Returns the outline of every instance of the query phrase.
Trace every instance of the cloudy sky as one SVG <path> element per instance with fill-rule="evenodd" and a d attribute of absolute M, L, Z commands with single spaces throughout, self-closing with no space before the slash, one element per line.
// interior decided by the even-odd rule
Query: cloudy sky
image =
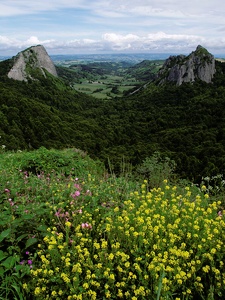
<path fill-rule="evenodd" d="M 7 55 L 14 55 L 30 46 L 42 44 L 50 54 L 119 53 L 163 53 L 186 54 L 194 50 L 199 44 L 205 47 L 213 54 L 225 54 L 225 0 L 190 0 L 186 1 L 178 0 L 63 0 L 40 0 L 36 1 L 26 0 L 0 0 L 0 56 Z"/>

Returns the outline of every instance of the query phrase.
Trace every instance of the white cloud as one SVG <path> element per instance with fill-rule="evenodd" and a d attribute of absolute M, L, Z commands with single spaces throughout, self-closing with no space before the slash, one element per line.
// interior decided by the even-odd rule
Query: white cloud
<path fill-rule="evenodd" d="M 1 49 L 5 50 L 10 49 L 15 49 L 15 51 L 19 51 L 22 49 L 24 49 L 34 45 L 42 44 L 43 45 L 49 45 L 52 43 L 54 43 L 54 40 L 41 40 L 34 36 L 29 37 L 28 39 L 23 41 L 16 39 L 9 38 L 4 36 L 0 36 L 0 51 Z"/>
<path fill-rule="evenodd" d="M 57 0 L 51 1 L 41 0 L 37 1 L 23 0 L 1 0 L 0 5 L 0 16 L 13 16 L 17 15 L 34 14 L 40 12 L 47 11 L 51 11 L 58 10 L 64 8 L 77 8 L 82 7 L 85 5 L 85 1 L 75 0 Z"/>
<path fill-rule="evenodd" d="M 162 52 L 171 51 L 175 52 L 178 50 L 182 50 L 187 51 L 195 47 L 199 44 L 203 42 L 204 44 L 204 39 L 198 36 L 190 35 L 191 36 L 185 35 L 167 34 L 163 32 L 158 32 L 156 33 L 150 33 L 144 36 L 138 36 L 133 34 L 123 35 L 118 35 L 114 33 L 107 33 L 103 35 L 103 41 L 105 41 L 109 48 L 116 50 L 124 51 L 124 50 L 128 49 L 139 52 L 144 51 L 158 51 Z"/>
<path fill-rule="evenodd" d="M 121 43 L 132 42 L 136 41 L 140 39 L 137 35 L 132 34 L 124 35 L 126 36 L 116 34 L 114 33 L 107 33 L 103 35 L 103 40 L 108 41 L 114 43 Z"/>
<path fill-rule="evenodd" d="M 108 52 L 116 51 L 117 52 L 153 52 L 176 53 L 182 53 L 184 54 L 194 50 L 198 44 L 200 44 L 210 50 L 210 45 L 212 50 L 219 44 L 217 39 L 208 40 L 196 35 L 187 35 L 167 34 L 161 31 L 154 33 L 149 33 L 145 35 L 128 34 L 124 35 L 113 33 L 106 33 L 102 35 L 101 39 L 75 39 L 63 41 L 59 41 L 54 39 L 42 40 L 35 36 L 32 36 L 24 40 L 12 39 L 0 35 L 0 52 L 6 50 L 11 49 L 18 52 L 34 45 L 42 44 L 50 54 L 59 53 L 94 53 L 107 51 Z M 225 48 L 225 38 L 220 41 L 220 46 L 218 49 L 220 52 L 223 47 Z"/>
<path fill-rule="evenodd" d="M 108 5 L 109 9 L 112 9 L 129 12 L 131 11 L 137 14 L 146 15 L 155 15 L 159 14 L 171 16 L 174 16 L 174 13 L 180 12 L 181 15 L 195 15 L 200 16 L 201 14 L 205 15 L 214 12 L 219 12 L 223 13 L 223 9 L 225 5 L 221 0 L 213 0 L 215 1 L 207 0 L 198 0 L 200 1 L 192 0 L 187 1 L 173 0 L 142 0 L 136 1 L 138 0 L 120 0 L 118 1 L 109 1 Z"/>
<path fill-rule="evenodd" d="M 94 0 L 90 1 L 86 0 L 57 0 L 51 1 L 41 0 L 37 1 L 23 0 L 1 0 L 0 5 L 0 16 L 10 16 L 10 15 L 34 13 L 46 11 L 53 11 L 68 8 L 81 8 L 98 12 L 102 14 L 106 13 L 107 16 L 110 12 L 110 16 L 120 17 L 120 16 L 131 12 L 137 15 L 149 15 L 147 16 L 158 15 L 171 17 L 177 17 L 187 15 L 198 15 L 196 16 L 218 13 L 223 14 L 225 6 L 225 3 L 220 0 L 200 0 L 196 2 L 196 0 L 183 1 L 177 0 L 151 0 L 153 1 L 145 0 L 116 0 L 118 1 L 110 0 Z"/>
<path fill-rule="evenodd" d="M 225 2 L 218 0 L 191 0 L 187 1 L 173 0 L 81 0 L 41 0 L 34 2 L 27 0 L 0 0 L 0 24 L 1 28 L 0 45 L 0 55 L 5 51 L 15 52 L 35 44 L 43 44 L 47 50 L 57 52 L 72 52 L 129 51 L 137 52 L 146 51 L 177 52 L 193 50 L 199 44 L 209 47 L 209 51 L 225 51 L 225 42 L 223 37 L 225 30 L 225 18 L 224 14 L 225 8 Z"/>

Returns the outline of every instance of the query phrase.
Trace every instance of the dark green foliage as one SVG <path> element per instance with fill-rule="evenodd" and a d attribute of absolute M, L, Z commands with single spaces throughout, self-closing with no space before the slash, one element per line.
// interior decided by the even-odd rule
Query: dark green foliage
<path fill-rule="evenodd" d="M 145 60 L 133 66 L 128 69 L 126 73 L 134 77 L 139 81 L 143 82 L 147 82 L 153 79 L 154 79 L 156 74 L 162 66 L 164 62 L 163 60 L 155 60 L 153 61 Z"/>
<path fill-rule="evenodd" d="M 109 157 L 115 171 L 119 172 L 122 158 L 133 165 L 139 165 L 156 151 L 176 162 L 176 171 L 180 177 L 200 182 L 203 176 L 213 176 L 224 173 L 225 165 L 225 75 L 224 63 L 216 62 L 217 73 L 212 84 L 208 84 L 201 82 L 183 84 L 178 87 L 171 85 L 156 86 L 152 83 L 147 84 L 138 91 L 127 97 L 102 100 L 96 99 L 74 90 L 61 79 L 49 75 L 45 78 L 40 76 L 38 81 L 22 82 L 11 80 L 2 74 L 0 84 L 0 137 L 0 145 L 5 145 L 5 150 L 34 149 L 43 146 L 47 148 L 56 148 L 75 147 L 87 152 L 93 157 L 97 157 L 107 164 Z M 7 64 L 3 62 L 3 68 Z"/>
<path fill-rule="evenodd" d="M 175 162 L 167 157 L 162 157 L 159 152 L 155 152 L 151 157 L 147 157 L 142 163 L 142 164 L 138 165 L 136 170 L 138 175 L 138 177 L 142 177 L 147 180 L 148 180 L 150 188 L 159 187 L 162 183 L 165 178 L 169 180 L 171 180 L 176 166 Z"/>
<path fill-rule="evenodd" d="M 67 151 L 60 150 L 62 151 L 52 149 L 48 150 L 42 147 L 37 150 L 30 153 L 23 157 L 23 159 L 20 163 L 20 168 L 21 172 L 25 172 L 29 174 L 36 175 L 43 173 L 48 173 L 53 171 L 58 174 L 80 176 L 80 172 L 87 174 L 92 171 L 93 167 L 93 163 L 86 153 L 78 149 L 72 148 L 65 150 Z M 94 162 L 95 171 L 103 169 L 103 164 L 98 161 Z M 85 157 L 85 159 L 83 160 L 80 159 Z"/>
<path fill-rule="evenodd" d="M 3 76 L 8 73 L 13 65 L 13 61 L 12 59 L 8 59 L 8 60 L 1 61 L 0 66 L 0 76 Z"/>
<path fill-rule="evenodd" d="M 70 83 L 78 83 L 82 80 L 87 79 L 85 80 L 90 80 L 97 81 L 101 79 L 105 79 L 106 75 L 112 75 L 125 76 L 126 72 L 127 69 L 132 66 L 132 63 L 126 62 L 120 61 L 122 62 L 94 62 L 86 63 L 72 64 L 67 67 L 57 66 L 57 71 L 58 75 L 66 80 Z"/>

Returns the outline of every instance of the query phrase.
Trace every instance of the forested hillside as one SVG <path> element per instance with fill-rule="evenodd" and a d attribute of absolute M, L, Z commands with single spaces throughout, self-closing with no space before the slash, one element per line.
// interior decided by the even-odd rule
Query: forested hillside
<path fill-rule="evenodd" d="M 62 79 L 51 76 L 47 78 L 41 77 L 36 81 L 20 82 L 7 78 L 2 69 L 7 67 L 1 64 L 0 95 L 0 143 L 5 150 L 34 149 L 44 146 L 48 148 L 55 148 L 76 147 L 88 152 L 90 156 L 99 158 L 105 162 L 110 158 L 111 163 L 118 169 L 122 159 L 134 165 L 140 164 L 147 157 L 158 151 L 164 156 L 174 159 L 177 165 L 176 171 L 180 177 L 198 180 L 203 176 L 209 176 L 224 173 L 225 158 L 225 69 L 223 62 L 216 62 L 217 71 L 212 84 L 207 84 L 202 82 L 186 83 L 178 87 L 172 84 L 158 86 L 150 82 L 137 92 L 127 96 L 104 100 L 95 98 L 76 91 Z"/>

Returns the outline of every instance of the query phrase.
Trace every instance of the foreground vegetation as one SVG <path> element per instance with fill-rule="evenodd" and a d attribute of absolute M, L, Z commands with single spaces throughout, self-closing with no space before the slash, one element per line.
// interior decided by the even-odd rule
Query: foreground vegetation
<path fill-rule="evenodd" d="M 172 161 L 165 160 L 160 163 L 157 154 L 147 160 L 139 167 L 139 177 L 124 172 L 124 176 L 117 177 L 108 173 L 100 162 L 91 160 L 84 152 L 76 149 L 52 150 L 42 148 L 32 152 L 0 153 L 0 209 L 1 213 L 0 226 L 0 299 L 130 299 L 134 300 L 139 299 L 184 299 L 224 299 L 225 291 L 224 251 L 225 235 L 224 204 L 223 200 L 213 198 L 207 185 L 196 186 L 189 183 L 185 185 L 167 180 L 164 175 L 170 175 Z M 162 166 L 170 169 L 164 172 Z"/>

